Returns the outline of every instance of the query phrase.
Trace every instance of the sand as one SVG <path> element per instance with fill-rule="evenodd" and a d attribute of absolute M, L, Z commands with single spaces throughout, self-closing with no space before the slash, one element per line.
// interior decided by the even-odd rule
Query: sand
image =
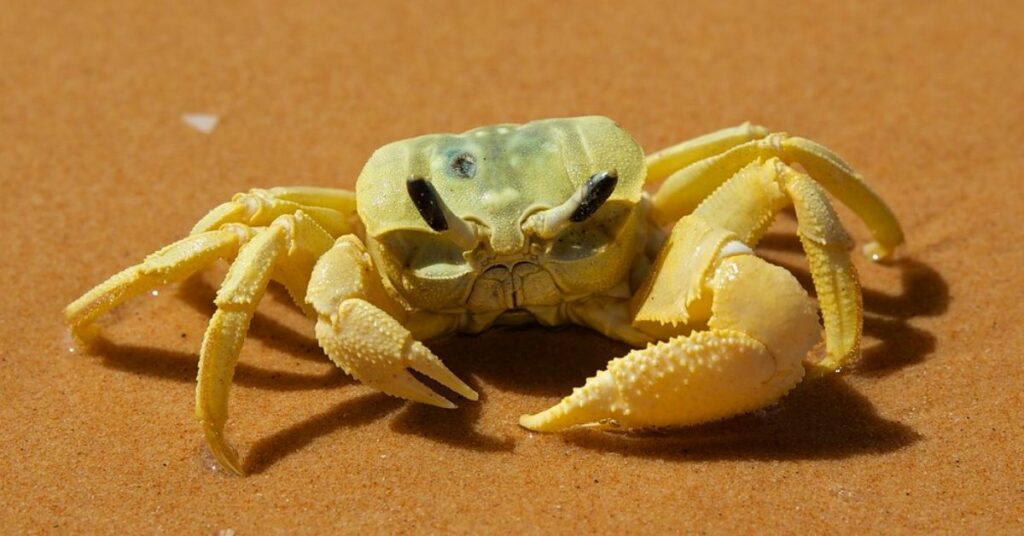
<path fill-rule="evenodd" d="M 0 332 L 0 527 L 3 532 L 327 533 L 332 532 L 660 532 L 1019 533 L 1024 530 L 1022 380 L 1024 257 L 1019 217 L 1024 207 L 1023 4 L 1012 2 L 799 2 L 613 3 L 567 2 L 363 3 L 330 8 L 315 2 L 241 4 L 106 2 L 50 4 L 11 0 L 0 14 L 0 237 L 4 272 Z M 908 239 L 896 265 L 878 267 L 858 257 L 867 313 L 863 359 L 846 374 L 803 386 L 768 411 L 686 431 L 634 437 L 582 432 L 546 437 L 518 428 L 517 416 L 546 407 L 626 348 L 583 330 L 518 329 L 434 343 L 437 353 L 481 394 L 482 400 L 448 412 L 403 403 L 354 384 L 320 355 L 310 325 L 275 291 L 260 308 L 238 370 L 229 433 L 251 475 L 241 480 L 212 470 L 191 410 L 198 347 L 223 267 L 131 302 L 103 319 L 104 337 L 91 352 L 72 353 L 60 312 L 65 304 L 108 276 L 184 234 L 206 210 L 247 188 L 299 184 L 349 187 L 374 147 L 416 134 L 587 113 L 608 114 L 633 133 L 648 151 L 747 119 L 816 140 L 834 148 L 866 176 L 903 221 Z M 808 280 L 790 220 L 785 218 L 760 250 Z M 861 243 L 868 237 L 864 225 L 841 209 L 851 233 Z"/>

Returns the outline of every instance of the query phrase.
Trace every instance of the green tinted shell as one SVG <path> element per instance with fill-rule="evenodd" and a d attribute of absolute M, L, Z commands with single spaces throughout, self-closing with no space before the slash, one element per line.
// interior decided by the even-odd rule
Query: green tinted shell
<path fill-rule="evenodd" d="M 391 143 L 377 150 L 366 164 L 358 179 L 356 187 L 358 213 L 370 237 L 377 238 L 392 231 L 417 230 L 432 232 L 418 212 L 406 191 L 406 180 L 413 176 L 427 178 L 453 213 L 490 228 L 490 246 L 495 252 L 514 251 L 522 247 L 525 239 L 521 227 L 524 217 L 538 210 L 561 204 L 594 173 L 612 169 L 619 174 L 618 184 L 610 199 L 638 203 L 641 197 L 645 171 L 643 152 L 632 136 L 607 117 L 586 117 L 542 120 L 520 125 L 498 125 L 479 128 L 460 134 L 433 134 Z"/>

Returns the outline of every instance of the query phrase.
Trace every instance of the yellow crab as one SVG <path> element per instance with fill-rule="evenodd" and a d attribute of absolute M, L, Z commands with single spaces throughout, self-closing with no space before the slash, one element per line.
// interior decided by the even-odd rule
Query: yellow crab
<path fill-rule="evenodd" d="M 316 337 L 331 361 L 361 382 L 395 396 L 446 408 L 455 406 L 409 374 L 412 368 L 471 401 L 478 396 L 420 342 L 456 332 L 478 332 L 492 326 L 534 322 L 549 326 L 576 323 L 641 348 L 615 360 L 554 407 L 519 420 L 528 429 L 547 432 L 578 425 L 625 428 L 688 425 L 720 419 L 770 405 L 794 387 L 805 374 L 803 359 L 822 336 L 815 305 L 790 273 L 757 257 L 752 250 L 780 209 L 793 205 L 823 315 L 827 357 L 810 369 L 823 374 L 848 363 L 858 352 L 862 321 L 861 292 L 848 252 L 852 246 L 821 187 L 846 204 L 868 224 L 875 240 L 864 249 L 875 261 L 889 255 L 904 239 L 898 223 L 887 205 L 835 154 L 814 142 L 746 124 L 709 134 L 646 156 L 630 134 L 605 117 L 581 117 L 478 128 L 460 135 L 429 135 L 389 144 L 376 151 L 357 178 L 356 191 L 286 186 L 240 194 L 203 217 L 188 236 L 109 279 L 66 307 L 66 320 L 79 338 L 89 333 L 93 320 L 120 303 L 155 286 L 182 279 L 220 258 L 234 259 L 215 300 L 217 307 L 202 342 L 195 409 L 210 449 L 224 466 L 241 475 L 243 467 L 223 436 L 231 378 L 253 313 L 270 279 L 283 283 L 298 306 L 316 323 Z M 643 188 L 664 179 L 664 184 L 651 196 Z"/>

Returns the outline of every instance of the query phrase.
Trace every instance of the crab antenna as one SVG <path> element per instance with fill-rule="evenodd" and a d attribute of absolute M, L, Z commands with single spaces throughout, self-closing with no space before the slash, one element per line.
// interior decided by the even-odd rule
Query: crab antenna
<path fill-rule="evenodd" d="M 447 207 L 430 182 L 422 177 L 413 176 L 407 179 L 407 192 L 422 218 L 433 230 L 450 236 L 456 244 L 465 249 L 469 249 L 475 246 L 477 242 L 476 233 L 471 224 L 455 214 Z"/>
<path fill-rule="evenodd" d="M 613 192 L 617 184 L 618 179 L 616 170 L 596 172 L 563 203 L 555 207 L 531 215 L 524 224 L 524 230 L 546 239 L 553 238 L 571 224 L 585 221 L 596 212 L 607 200 Z"/>

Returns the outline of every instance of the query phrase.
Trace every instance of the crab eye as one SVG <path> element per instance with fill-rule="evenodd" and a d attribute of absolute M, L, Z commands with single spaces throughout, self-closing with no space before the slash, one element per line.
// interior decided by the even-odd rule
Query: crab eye
<path fill-rule="evenodd" d="M 612 170 L 610 171 L 602 171 L 591 176 L 585 184 L 583 190 L 583 194 L 578 206 L 570 216 L 569 220 L 573 222 L 582 222 L 586 220 L 598 210 L 612 194 L 617 184 L 618 178 L 616 171 Z"/>
<path fill-rule="evenodd" d="M 442 208 L 441 202 L 436 192 L 428 181 L 421 177 L 413 176 L 406 180 L 407 192 L 422 218 L 432 229 L 439 232 L 447 230 L 449 226 Z"/>
<path fill-rule="evenodd" d="M 456 176 L 467 179 L 471 179 L 475 176 L 476 166 L 475 158 L 470 153 L 461 153 L 452 158 L 450 165 L 451 170 Z"/>

